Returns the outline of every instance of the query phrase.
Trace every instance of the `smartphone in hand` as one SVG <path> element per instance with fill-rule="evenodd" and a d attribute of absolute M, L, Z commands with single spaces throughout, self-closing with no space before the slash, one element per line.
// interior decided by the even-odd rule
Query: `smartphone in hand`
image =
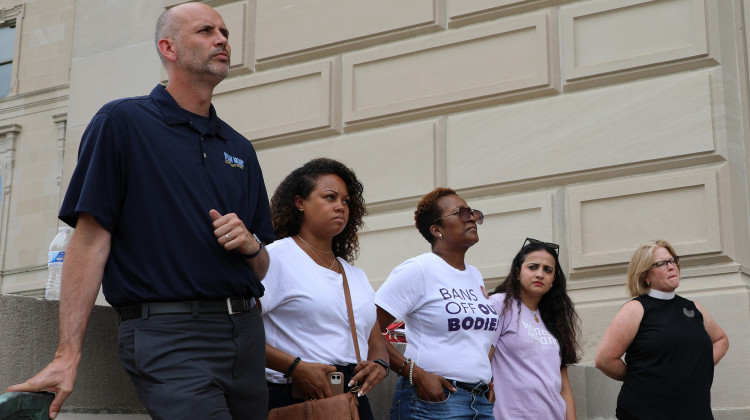
<path fill-rule="evenodd" d="M 327 377 L 329 385 L 333 395 L 337 395 L 344 392 L 344 375 L 340 372 L 331 372 L 327 373 Z"/>

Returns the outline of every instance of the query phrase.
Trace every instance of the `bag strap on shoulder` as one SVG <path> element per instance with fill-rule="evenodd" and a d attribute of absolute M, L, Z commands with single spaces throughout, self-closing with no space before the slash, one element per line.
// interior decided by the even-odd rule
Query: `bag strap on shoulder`
<path fill-rule="evenodd" d="M 344 267 L 338 259 L 337 260 L 343 278 L 343 282 L 344 292 L 348 315 L 351 333 L 357 360 L 357 364 L 361 362 L 361 356 L 356 332 L 356 328 L 353 311 L 351 299 L 350 290 L 347 279 Z"/>

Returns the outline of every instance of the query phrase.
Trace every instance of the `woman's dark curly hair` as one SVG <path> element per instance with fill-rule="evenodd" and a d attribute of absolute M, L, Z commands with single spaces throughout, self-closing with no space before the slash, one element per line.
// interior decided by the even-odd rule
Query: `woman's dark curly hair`
<path fill-rule="evenodd" d="M 423 196 L 418 204 L 414 214 L 415 224 L 421 235 L 432 245 L 434 245 L 435 239 L 429 228 L 436 223 L 432 223 L 442 215 L 442 210 L 438 204 L 438 200 L 443 197 L 449 195 L 458 195 L 455 191 L 448 188 L 439 187 Z M 443 220 L 439 220 L 436 224 L 441 224 Z"/>
<path fill-rule="evenodd" d="M 560 346 L 561 368 L 573 364 L 580 360 L 578 352 L 580 348 L 577 339 L 579 335 L 579 317 L 575 311 L 573 303 L 566 293 L 566 279 L 555 250 L 545 245 L 536 243 L 529 243 L 522 248 L 513 260 L 509 274 L 504 281 L 495 289 L 494 293 L 507 293 L 504 301 L 503 312 L 509 309 L 512 300 L 519 301 L 519 310 L 521 303 L 520 293 L 520 282 L 519 275 L 523 264 L 527 255 L 532 252 L 542 250 L 552 255 L 555 261 L 555 273 L 553 285 L 548 292 L 543 295 L 538 306 L 543 321 L 548 330 L 557 340 Z"/>
<path fill-rule="evenodd" d="M 363 195 L 363 187 L 352 170 L 340 162 L 326 158 L 316 158 L 291 172 L 281 183 L 274 193 L 270 203 L 272 219 L 276 239 L 294 236 L 298 234 L 303 220 L 303 214 L 295 205 L 296 196 L 307 199 L 315 187 L 317 179 L 321 176 L 331 174 L 336 175 L 342 179 L 346 185 L 349 196 L 349 218 L 344 230 L 333 238 L 332 247 L 335 256 L 340 257 L 351 263 L 357 258 L 359 250 L 357 232 L 364 225 L 363 218 L 367 213 Z"/>

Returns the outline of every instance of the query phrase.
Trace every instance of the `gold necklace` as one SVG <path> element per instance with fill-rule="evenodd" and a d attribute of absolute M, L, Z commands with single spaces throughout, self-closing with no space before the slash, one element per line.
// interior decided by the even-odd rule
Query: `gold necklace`
<path fill-rule="evenodd" d="M 297 237 L 299 239 L 310 248 L 320 253 L 327 254 L 331 254 L 334 252 L 330 251 L 326 251 L 320 250 L 314 247 L 306 241 L 298 234 Z"/>
<path fill-rule="evenodd" d="M 521 301 L 524 306 L 534 315 L 534 318 L 537 323 L 539 323 L 538 312 L 538 307 L 537 310 L 531 310 L 529 306 L 524 303 L 526 302 Z"/>
<path fill-rule="evenodd" d="M 326 262 L 315 252 L 314 247 L 313 247 L 304 240 L 298 235 L 297 234 L 297 238 L 299 238 L 302 242 L 313 254 L 316 257 L 320 260 L 324 267 L 326 266 Z M 335 256 L 330 266 L 326 267 L 327 269 L 332 270 L 333 267 L 337 260 Z M 327 253 L 331 254 L 332 252 L 319 251 L 323 253 Z"/>

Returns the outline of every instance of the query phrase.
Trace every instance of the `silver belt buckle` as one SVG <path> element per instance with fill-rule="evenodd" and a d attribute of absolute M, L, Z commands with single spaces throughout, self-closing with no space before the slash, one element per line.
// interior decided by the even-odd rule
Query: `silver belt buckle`
<path fill-rule="evenodd" d="M 241 313 L 241 311 L 237 312 L 234 312 L 232 307 L 231 300 L 232 298 L 226 298 L 228 313 L 230 315 Z"/>

